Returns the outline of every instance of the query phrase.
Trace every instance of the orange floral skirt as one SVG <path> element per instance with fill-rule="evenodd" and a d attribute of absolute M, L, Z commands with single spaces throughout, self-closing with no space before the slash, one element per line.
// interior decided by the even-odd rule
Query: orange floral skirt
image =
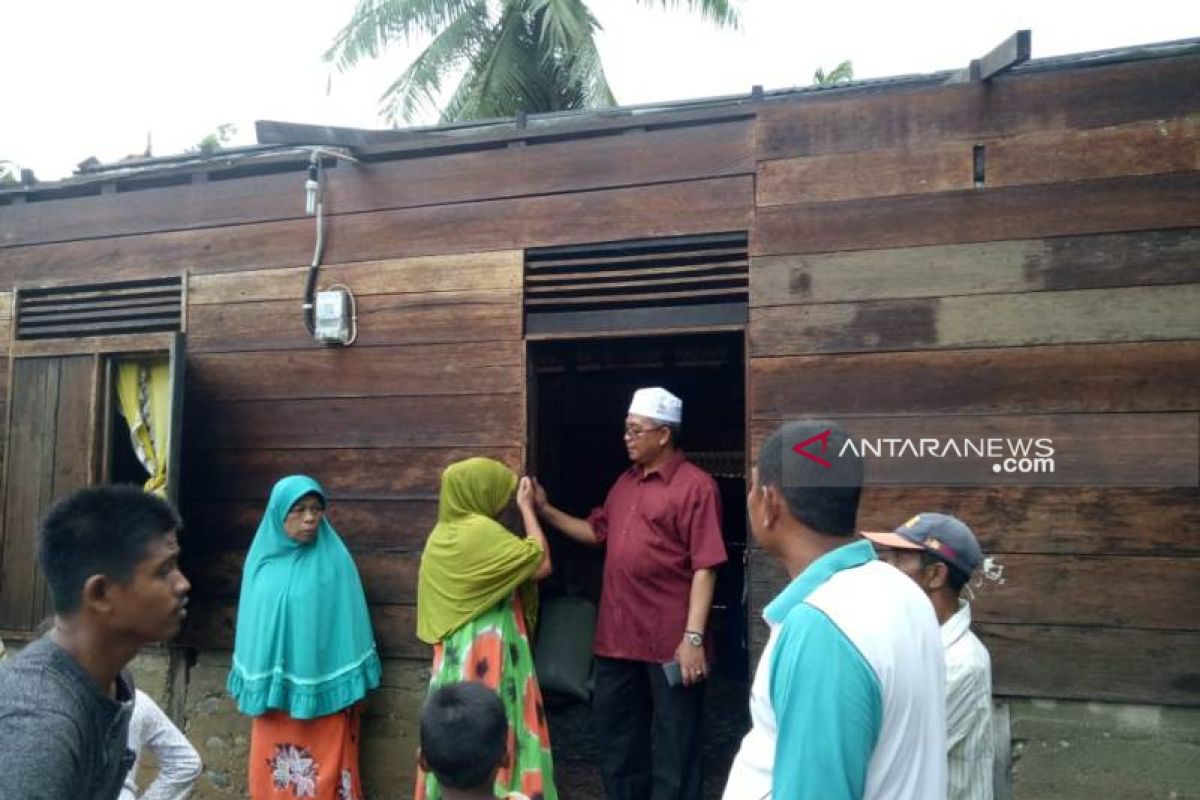
<path fill-rule="evenodd" d="M 271 711 L 252 720 L 249 768 L 249 790 L 251 800 L 295 800 L 300 797 L 318 800 L 363 800 L 359 770 L 361 703 L 339 712 L 311 720 L 294 719 L 280 711 Z"/>

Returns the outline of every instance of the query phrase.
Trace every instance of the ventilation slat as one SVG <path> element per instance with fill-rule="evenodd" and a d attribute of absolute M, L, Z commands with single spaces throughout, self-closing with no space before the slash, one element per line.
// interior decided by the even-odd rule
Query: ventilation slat
<path fill-rule="evenodd" d="M 583 258 L 614 253 L 630 253 L 636 251 L 672 251 L 681 252 L 686 250 L 713 247 L 742 247 L 748 238 L 744 231 L 727 233 L 670 237 L 665 237 L 540 248 L 532 249 L 526 252 L 530 260 L 537 261 L 558 258 Z"/>
<path fill-rule="evenodd" d="M 17 339 L 64 338 L 140 332 L 179 331 L 182 325 L 182 279 L 178 277 L 171 278 L 18 290 L 16 299 Z"/>
<path fill-rule="evenodd" d="M 585 314 L 589 320 L 600 318 L 593 312 L 640 309 L 666 311 L 690 306 L 726 303 L 744 308 L 748 300 L 748 235 L 744 232 L 670 237 L 527 250 L 525 276 L 525 303 L 527 330 L 538 329 L 535 318 L 553 316 L 555 326 L 561 324 L 565 316 Z"/>
<path fill-rule="evenodd" d="M 628 270 L 602 270 L 583 272 L 560 273 L 549 275 L 529 275 L 526 279 L 527 284 L 553 284 L 577 281 L 632 277 L 651 274 L 658 275 L 683 275 L 714 271 L 727 271 L 737 274 L 745 274 L 749 263 L 744 259 L 733 260 L 697 265 L 690 264 L 685 266 L 650 266 Z"/>
<path fill-rule="evenodd" d="M 140 299 L 169 298 L 179 296 L 179 286 L 162 288 L 148 288 L 133 290 L 74 292 L 54 295 L 30 295 L 24 297 L 23 302 L 31 307 L 54 306 L 61 303 L 76 302 L 87 302 L 133 300 Z"/>
<path fill-rule="evenodd" d="M 723 259 L 735 259 L 744 258 L 746 254 L 746 246 L 708 250 L 696 250 L 688 252 L 662 251 L 624 255 L 617 253 L 590 258 L 542 260 L 528 260 L 527 265 L 528 270 L 539 272 L 552 269 L 568 267 L 575 268 L 595 265 L 602 266 L 622 264 L 634 264 L 648 262 L 661 263 L 669 261 L 679 261 L 689 263 Z"/>
<path fill-rule="evenodd" d="M 30 331 L 22 332 L 21 339 L 64 338 L 83 336 L 95 336 L 124 333 L 179 330 L 180 318 L 176 317 L 153 318 L 105 323 L 101 325 L 68 325 L 34 329 Z"/>
<path fill-rule="evenodd" d="M 111 301 L 91 303 L 78 303 L 65 305 L 57 307 L 48 307 L 26 308 L 23 312 L 23 319 L 30 322 L 43 318 L 53 318 L 71 314 L 100 314 L 106 311 L 112 311 L 142 313 L 152 313 L 154 309 L 164 308 L 177 310 L 179 306 L 177 302 L 164 301 L 163 298 L 130 303 L 122 301 Z"/>
<path fill-rule="evenodd" d="M 652 277 L 640 280 L 614 281 L 595 284 L 575 284 L 565 287 L 527 287 L 526 294 L 532 296 L 554 295 L 566 297 L 587 293 L 600 294 L 643 288 L 651 290 L 665 286 L 676 291 L 685 286 L 724 283 L 736 288 L 740 288 L 745 291 L 744 282 L 741 275 L 716 275 L 716 276 Z"/>
<path fill-rule="evenodd" d="M 725 297 L 744 300 L 747 298 L 747 290 L 743 288 L 723 288 L 721 289 L 695 290 L 675 292 L 660 292 L 636 294 L 605 295 L 565 298 L 531 298 L 526 301 L 526 306 L 602 305 L 626 304 L 670 299 L 677 300 L 699 298 L 705 298 L 710 301 L 715 297 Z"/>

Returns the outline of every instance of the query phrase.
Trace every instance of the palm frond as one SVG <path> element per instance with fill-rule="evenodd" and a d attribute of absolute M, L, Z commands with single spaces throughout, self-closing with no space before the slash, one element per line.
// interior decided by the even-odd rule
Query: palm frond
<path fill-rule="evenodd" d="M 448 25 L 417 57 L 397 80 L 390 85 L 381 97 L 381 113 L 390 124 L 396 124 L 401 120 L 410 122 L 425 108 L 436 105 L 442 91 L 443 80 L 479 52 L 491 29 L 487 0 L 473 0 L 473 4 Z"/>
<path fill-rule="evenodd" d="M 814 85 L 821 86 L 832 86 L 853 80 L 853 66 L 851 60 L 846 60 L 837 65 L 833 70 L 827 73 L 820 67 L 815 71 L 813 77 Z"/>
<path fill-rule="evenodd" d="M 350 20 L 337 34 L 332 45 L 323 55 L 324 60 L 336 63 L 339 69 L 346 69 L 363 60 L 377 57 L 395 40 L 406 40 L 419 33 L 436 34 L 476 4 L 473 0 L 360 0 Z"/>
<path fill-rule="evenodd" d="M 566 71 L 569 83 L 578 87 L 581 94 L 580 108 L 595 108 L 616 105 L 616 99 L 607 80 L 600 54 L 593 39 L 589 38 L 587 42 L 580 45 L 566 65 Z"/>
<path fill-rule="evenodd" d="M 599 24 L 581 0 L 532 0 L 529 4 L 529 12 L 540 24 L 540 38 L 548 50 L 548 55 L 566 55 L 572 53 L 580 43 L 591 39 L 595 30 L 599 28 Z"/>
<path fill-rule="evenodd" d="M 690 11 L 700 14 L 701 18 L 718 26 L 736 29 L 740 28 L 740 14 L 729 0 L 683 0 Z M 681 0 L 639 0 L 639 2 L 651 5 L 658 5 L 665 9 L 674 9 L 680 4 Z"/>
<path fill-rule="evenodd" d="M 539 27 L 544 59 L 561 66 L 559 81 L 573 87 L 579 98 L 580 106 L 589 108 L 615 104 L 615 99 L 607 80 L 595 41 L 595 33 L 601 29 L 601 25 L 582 0 L 533 0 L 531 8 Z"/>
<path fill-rule="evenodd" d="M 520 98 L 529 89 L 525 85 L 528 81 L 528 62 L 521 38 L 528 33 L 525 9 L 521 2 L 510 2 L 505 5 L 499 22 L 486 39 L 452 98 L 442 112 L 442 122 L 450 122 L 496 116 L 509 116 L 523 108 L 518 107 L 511 111 L 504 110 L 511 106 L 514 98 Z"/>

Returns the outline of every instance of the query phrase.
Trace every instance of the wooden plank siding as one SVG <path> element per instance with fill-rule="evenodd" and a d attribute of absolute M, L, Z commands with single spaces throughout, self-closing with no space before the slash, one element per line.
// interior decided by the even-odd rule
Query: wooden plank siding
<path fill-rule="evenodd" d="M 438 477 L 444 466 L 467 455 L 489 455 L 518 470 L 526 461 L 527 392 L 522 253 L 527 248 L 749 230 L 751 261 L 747 339 L 748 449 L 781 420 L 810 415 L 864 420 L 864 425 L 945 415 L 1195 414 L 1200 402 L 1200 54 L 1115 63 L 1016 69 L 984 84 L 891 86 L 770 98 L 723 110 L 719 122 L 650 111 L 559 137 L 484 132 L 367 148 L 363 167 L 337 165 L 326 172 L 326 242 L 320 284 L 347 284 L 358 298 L 359 338 L 354 348 L 320 348 L 301 326 L 301 299 L 316 231 L 301 202 L 305 153 L 282 157 L 281 171 L 194 183 L 33 202 L 0 206 L 0 357 L 7 363 L 12 287 L 186 274 L 188 345 L 182 485 L 185 565 L 196 585 L 184 642 L 201 647 L 231 647 L 241 564 L 276 478 L 302 471 L 326 484 L 331 518 L 359 562 L 380 646 L 386 655 L 425 659 L 429 649 L 415 639 L 414 579 L 418 553 L 436 518 Z M 864 493 L 860 527 L 891 528 L 918 510 L 945 510 L 962 516 L 1006 567 L 1006 583 L 981 590 L 975 616 L 992 651 L 999 694 L 1200 705 L 1200 488 L 874 487 Z M 766 639 L 757 614 L 786 578 L 759 551 L 750 550 L 751 641 Z M 19 497 L 7 507 L 1 553 L 31 555 L 32 527 L 41 498 Z M 36 470 L 48 446 L 37 425 L 11 431 L 10 449 Z M 14 597 L 5 574 L 0 611 L 31 616 L 37 609 Z M 46 387 L 53 377 L 32 358 L 13 373 Z M 52 413 L 23 394 L 23 414 Z M 983 181 L 974 174 L 977 146 L 983 147 Z"/>
<path fill-rule="evenodd" d="M 1197 145 L 1200 116 L 1194 115 L 1179 119 L 1142 121 L 1099 129 L 1038 131 L 1000 139 L 978 138 L 898 148 L 765 161 L 759 163 L 756 200 L 758 207 L 971 189 L 975 187 L 974 148 L 984 148 L 984 186 L 995 187 L 1053 183 L 1200 170 L 1200 149 Z"/>
<path fill-rule="evenodd" d="M 759 117 L 748 339 L 751 452 L 780 421 L 803 417 L 836 418 L 867 431 L 905 420 L 964 415 L 1037 415 L 1067 422 L 1075 415 L 1165 413 L 1185 418 L 1200 408 L 1200 57 L 1023 75 L 1018 70 L 993 81 L 764 108 Z M 870 487 L 864 492 L 858 528 L 890 530 L 921 510 L 959 514 L 1004 567 L 1005 583 L 980 587 L 973 607 L 978 629 L 992 651 L 996 692 L 1007 695 L 1200 705 L 1200 487 Z M 752 641 L 758 651 L 767 636 L 758 614 L 787 578 L 761 551 L 751 548 L 748 572 Z M 976 184 L 973 150 L 983 146 L 984 180 Z"/>
<path fill-rule="evenodd" d="M 324 260 L 329 263 L 382 260 L 440 254 L 466 254 L 544 246 L 664 236 L 745 230 L 750 226 L 753 175 L 560 194 L 348 214 L 327 221 Z M 311 260 L 314 231 L 313 219 L 299 219 L 9 248 L 0 251 L 0 290 L 16 282 L 60 284 L 94 280 L 98 274 L 113 279 L 177 273 L 185 269 L 194 274 L 303 266 Z"/>
<path fill-rule="evenodd" d="M 925 146 L 936 142 L 1009 136 L 1042 131 L 1102 128 L 1140 121 L 1181 118 L 1200 111 L 1200 56 L 1186 56 L 1030 74 L 1015 70 L 990 81 L 884 92 L 848 99 L 831 98 L 803 103 L 782 103 L 764 108 L 758 117 L 757 152 L 758 161 L 824 154 Z"/>
<path fill-rule="evenodd" d="M 1072 236 L 1040 239 L 813 254 L 770 256 L 754 258 L 750 302 L 751 307 L 971 295 L 984 295 L 1079 289 L 1095 289 L 1192 283 L 1200 279 L 1200 229 L 1187 228 L 1178 230 Z"/>
<path fill-rule="evenodd" d="M 330 518 L 355 556 L 378 627 L 377 638 L 387 655 L 412 655 L 425 652 L 411 628 L 417 557 L 436 516 L 439 475 L 446 464 L 473 455 L 492 456 L 519 470 L 524 460 L 524 353 L 521 338 L 521 252 L 499 252 L 335 264 L 322 271 L 321 282 L 349 284 L 357 296 L 360 339 L 351 349 L 316 346 L 302 326 L 300 302 L 307 270 L 290 268 L 192 276 L 188 287 L 190 328 L 183 500 L 188 525 L 184 550 L 201 613 L 185 634 L 186 642 L 209 647 L 229 646 L 242 562 L 275 481 L 284 474 L 305 473 L 321 481 L 330 497 Z"/>
<path fill-rule="evenodd" d="M 750 309 L 750 350 L 753 357 L 827 353 L 929 350 L 1023 346 L 1190 340 L 1200 339 L 1200 282 L 1175 286 L 1140 286 L 1127 288 L 891 300 L 838 304 L 818 304 Z"/>
<path fill-rule="evenodd" d="M 1100 180 L 931 193 L 765 207 L 757 209 L 750 251 L 752 256 L 832 252 L 1010 240 L 1098 233 L 1195 227 L 1200 225 L 1200 171 L 1161 175 L 1123 177 Z"/>
<path fill-rule="evenodd" d="M 753 173 L 753 120 L 747 119 L 650 131 L 619 132 L 596 137 L 544 142 L 513 148 L 502 145 L 474 152 L 412 154 L 393 160 L 364 162 L 360 167 L 341 163 L 326 171 L 325 204 L 331 221 L 344 214 L 552 194 L 644 184 L 673 182 Z M 277 174 L 53 201 L 54 214 L 49 216 L 37 202 L 0 208 L 0 247 L 226 226 L 305 218 L 303 186 L 308 155 L 299 153 L 293 169 Z"/>

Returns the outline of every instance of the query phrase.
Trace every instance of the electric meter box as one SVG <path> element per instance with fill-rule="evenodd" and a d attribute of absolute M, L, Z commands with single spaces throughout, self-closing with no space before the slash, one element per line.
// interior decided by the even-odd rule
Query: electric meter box
<path fill-rule="evenodd" d="M 316 296 L 314 320 L 314 336 L 317 341 L 326 344 L 346 344 L 351 338 L 351 311 L 349 294 L 343 289 L 330 289 L 317 292 Z"/>

